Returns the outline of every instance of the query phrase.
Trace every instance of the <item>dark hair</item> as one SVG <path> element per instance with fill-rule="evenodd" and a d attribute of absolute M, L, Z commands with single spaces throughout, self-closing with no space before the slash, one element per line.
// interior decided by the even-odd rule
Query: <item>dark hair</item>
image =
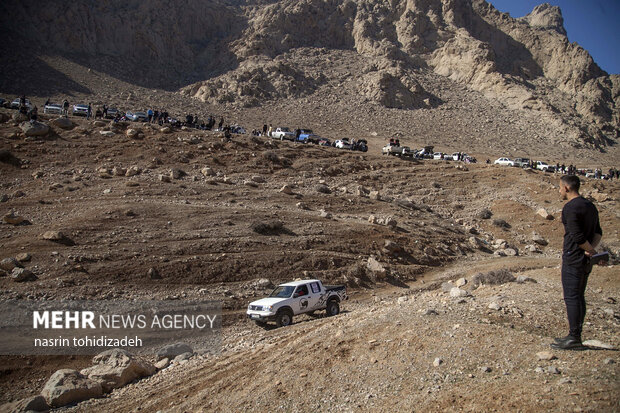
<path fill-rule="evenodd" d="M 578 192 L 580 187 L 580 180 L 578 176 L 574 175 L 566 175 L 561 177 L 561 182 L 568 187 L 568 190 L 572 192 Z"/>

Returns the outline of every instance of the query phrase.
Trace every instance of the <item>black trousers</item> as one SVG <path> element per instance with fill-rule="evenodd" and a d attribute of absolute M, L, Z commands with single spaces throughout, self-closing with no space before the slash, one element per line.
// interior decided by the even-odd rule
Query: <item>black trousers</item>
<path fill-rule="evenodd" d="M 561 272 L 561 277 L 564 297 L 569 325 L 569 335 L 581 339 L 582 329 L 586 313 L 585 291 L 589 274 L 591 269 L 588 265 L 588 260 L 585 256 L 582 261 L 578 263 L 567 263 L 563 261 Z"/>

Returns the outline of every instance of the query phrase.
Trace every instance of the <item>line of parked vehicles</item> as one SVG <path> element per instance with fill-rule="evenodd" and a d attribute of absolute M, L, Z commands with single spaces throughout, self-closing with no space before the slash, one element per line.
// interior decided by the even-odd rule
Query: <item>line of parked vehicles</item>
<path fill-rule="evenodd" d="M 462 161 L 468 163 L 476 163 L 477 161 L 475 157 L 462 152 L 457 152 L 450 154 L 434 151 L 434 146 L 426 146 L 420 149 L 412 149 L 407 146 L 401 146 L 399 139 L 391 139 L 382 149 L 382 154 L 390 156 L 409 157 L 417 159 L 451 160 L 458 161 Z"/>
<path fill-rule="evenodd" d="M 342 138 L 332 142 L 327 138 L 321 137 L 313 132 L 311 129 L 303 128 L 297 129 L 293 132 L 287 127 L 275 127 L 271 132 L 267 132 L 267 135 L 275 139 L 286 140 L 300 143 L 311 144 L 316 144 L 322 146 L 330 146 L 340 149 L 367 152 L 368 149 L 367 140 L 363 139 L 354 139 Z"/>
<path fill-rule="evenodd" d="M 494 161 L 495 165 L 507 166 L 536 169 L 546 172 L 555 172 L 556 167 L 545 162 L 541 161 L 534 161 L 528 158 L 516 158 L 512 160 L 506 157 L 501 157 Z"/>

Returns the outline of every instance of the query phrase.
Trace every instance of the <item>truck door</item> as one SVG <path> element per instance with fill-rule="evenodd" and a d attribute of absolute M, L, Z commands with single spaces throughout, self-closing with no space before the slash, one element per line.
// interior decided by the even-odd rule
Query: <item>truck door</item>
<path fill-rule="evenodd" d="M 310 299 L 309 289 L 307 284 L 303 284 L 298 286 L 293 294 L 293 300 L 292 305 L 294 313 L 297 314 L 307 312 L 309 307 L 309 297 Z"/>
<path fill-rule="evenodd" d="M 320 283 L 317 281 L 309 283 L 309 287 L 308 308 L 311 310 L 325 308 L 321 306 L 325 304 L 324 299 L 325 291 L 321 287 Z"/>

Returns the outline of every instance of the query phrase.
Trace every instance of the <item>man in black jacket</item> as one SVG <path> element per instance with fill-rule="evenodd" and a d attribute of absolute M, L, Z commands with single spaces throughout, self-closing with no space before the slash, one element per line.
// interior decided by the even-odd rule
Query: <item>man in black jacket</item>
<path fill-rule="evenodd" d="M 550 345 L 557 349 L 582 349 L 581 334 L 586 311 L 585 290 L 590 271 L 589 258 L 596 254 L 595 248 L 600 242 L 602 235 L 597 209 L 593 203 L 580 196 L 579 192 L 580 182 L 579 177 L 572 175 L 561 176 L 559 191 L 562 199 L 568 201 L 562 211 L 562 221 L 565 230 L 563 248 L 561 276 L 564 299 L 566 306 L 569 325 L 569 333 L 566 337 L 557 339 Z"/>

